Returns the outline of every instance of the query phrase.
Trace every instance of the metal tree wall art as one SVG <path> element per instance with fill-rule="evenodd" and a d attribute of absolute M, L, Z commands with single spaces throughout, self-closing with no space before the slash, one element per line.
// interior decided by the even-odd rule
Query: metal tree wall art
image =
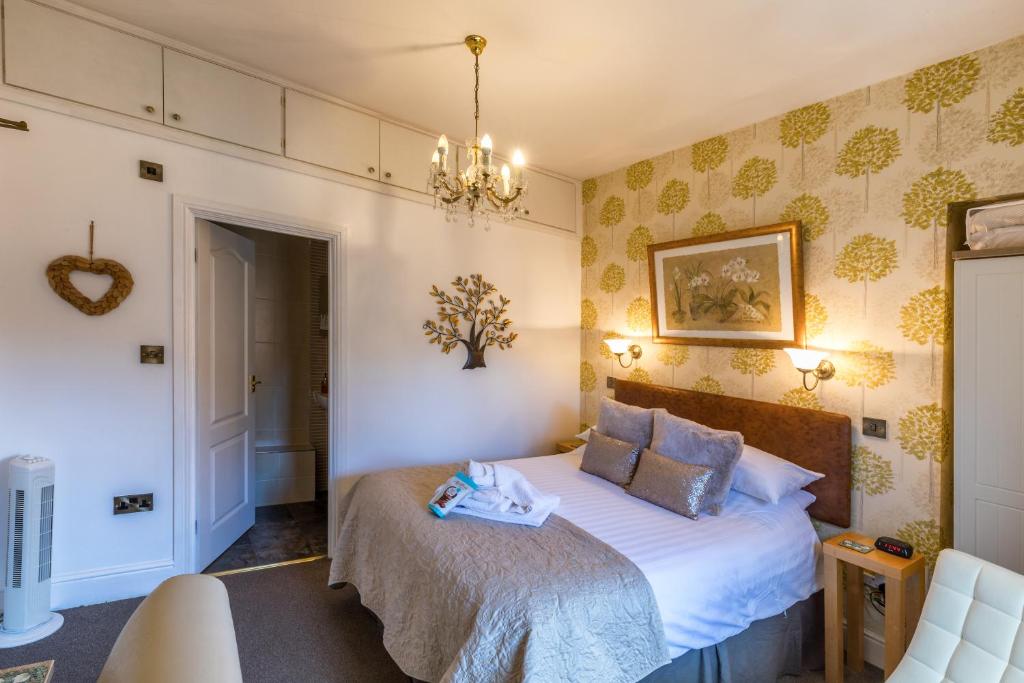
<path fill-rule="evenodd" d="M 503 350 L 509 348 L 518 335 L 510 329 L 513 321 L 504 317 L 510 300 L 499 293 L 497 302 L 489 296 L 497 291 L 494 285 L 484 280 L 481 274 L 472 274 L 468 279 L 458 275 L 452 284 L 458 294 L 451 296 L 433 284 L 430 294 L 439 305 L 437 321 L 427 320 L 423 326 L 430 343 L 440 345 L 443 353 L 447 354 L 459 344 L 463 344 L 469 353 L 463 369 L 485 368 L 484 353 L 486 348 L 494 345 Z M 464 322 L 470 329 L 464 333 L 461 326 Z"/>

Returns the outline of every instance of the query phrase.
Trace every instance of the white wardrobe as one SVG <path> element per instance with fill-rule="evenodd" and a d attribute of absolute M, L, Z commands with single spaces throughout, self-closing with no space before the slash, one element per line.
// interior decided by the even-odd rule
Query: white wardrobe
<path fill-rule="evenodd" d="M 954 263 L 954 547 L 1024 574 L 1024 255 L 981 258 L 978 251 Z"/>

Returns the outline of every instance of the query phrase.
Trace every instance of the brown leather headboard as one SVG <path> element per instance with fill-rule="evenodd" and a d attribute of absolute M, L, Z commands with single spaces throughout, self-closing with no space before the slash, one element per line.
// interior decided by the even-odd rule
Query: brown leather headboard
<path fill-rule="evenodd" d="M 615 400 L 646 408 L 665 408 L 669 413 L 718 429 L 737 431 L 743 434 L 746 443 L 812 470 L 823 473 L 825 477 L 805 487 L 818 498 L 807 511 L 816 519 L 843 527 L 849 527 L 851 519 L 851 422 L 848 416 L 839 414 L 746 399 L 620 380 L 615 381 Z"/>

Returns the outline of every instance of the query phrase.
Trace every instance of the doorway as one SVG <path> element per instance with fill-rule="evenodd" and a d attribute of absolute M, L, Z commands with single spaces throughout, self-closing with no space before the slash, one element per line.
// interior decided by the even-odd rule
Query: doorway
<path fill-rule="evenodd" d="M 247 384 L 254 414 L 252 470 L 226 473 L 237 482 L 253 479 L 254 512 L 242 529 L 219 521 L 219 510 L 230 508 L 234 500 L 211 511 L 215 522 L 207 539 L 200 524 L 199 565 L 206 564 L 204 573 L 218 573 L 325 556 L 327 543 L 327 400 L 329 396 L 328 334 L 327 243 L 318 239 L 221 223 L 215 224 L 198 219 L 199 253 L 197 257 L 199 306 L 198 342 L 199 360 L 199 460 L 202 473 L 203 446 L 204 383 L 224 382 L 215 373 L 203 374 L 204 346 L 211 345 L 222 322 L 214 319 L 204 330 L 206 289 L 204 273 L 206 232 L 215 234 L 224 243 L 244 242 L 246 250 L 254 253 L 253 293 L 244 318 L 253 320 L 252 362 Z M 222 490 L 233 494 L 236 489 L 226 484 L 206 492 L 213 503 Z M 209 462 L 211 477 L 217 477 L 225 467 Z M 239 504 L 235 514 L 252 512 L 252 503 Z M 230 319 L 233 312 L 221 310 L 213 315 Z M 201 512 L 208 506 L 197 500 Z"/>
<path fill-rule="evenodd" d="M 176 196 L 174 205 L 175 441 L 175 566 L 180 572 L 233 571 L 327 555 L 333 526 L 332 484 L 340 475 L 341 414 L 340 329 L 341 236 L 340 229 Z"/>

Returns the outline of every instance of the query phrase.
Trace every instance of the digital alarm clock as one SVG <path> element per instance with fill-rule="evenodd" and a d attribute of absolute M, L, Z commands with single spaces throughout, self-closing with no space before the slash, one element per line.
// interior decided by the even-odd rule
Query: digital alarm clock
<path fill-rule="evenodd" d="M 904 558 L 910 558 L 913 554 L 913 547 L 909 544 L 901 540 L 889 537 L 881 536 L 875 542 L 875 547 L 880 550 L 887 553 Z"/>

